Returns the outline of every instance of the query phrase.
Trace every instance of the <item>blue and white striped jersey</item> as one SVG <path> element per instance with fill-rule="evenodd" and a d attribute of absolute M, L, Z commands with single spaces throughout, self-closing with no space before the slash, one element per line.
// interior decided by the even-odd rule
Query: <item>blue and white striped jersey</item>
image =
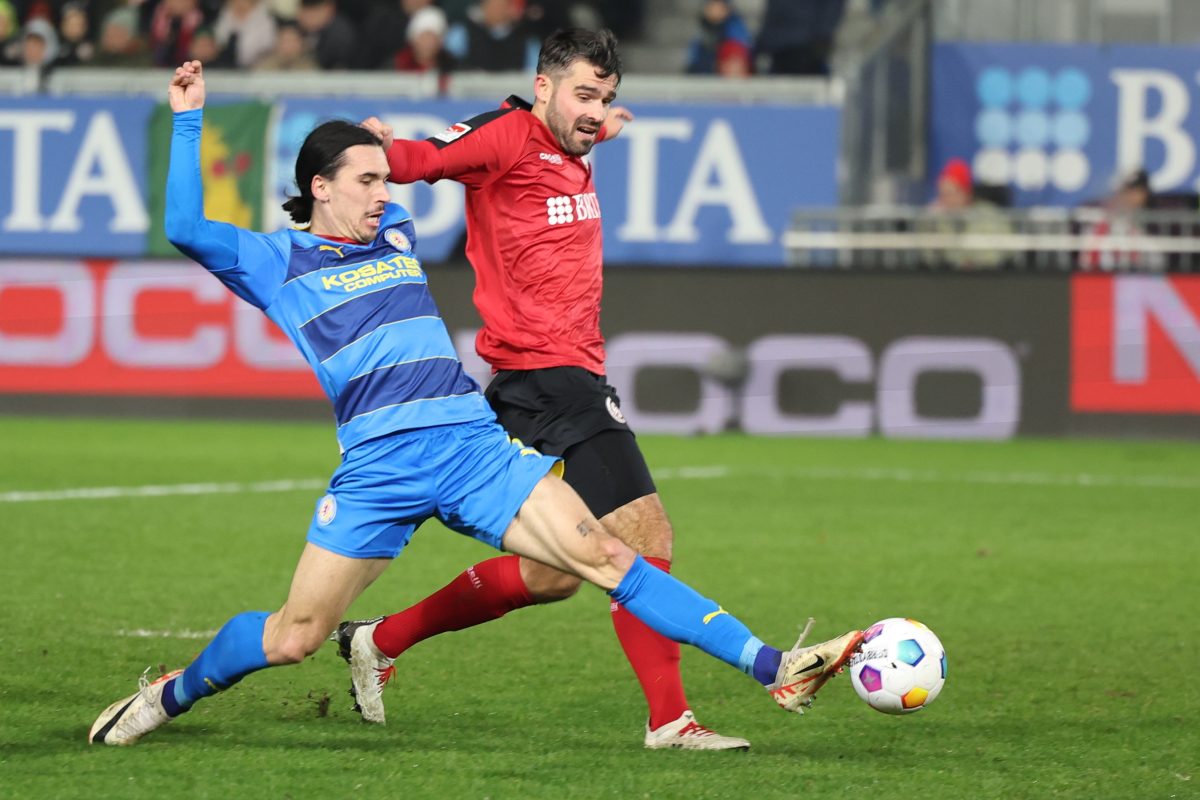
<path fill-rule="evenodd" d="M 266 235 L 203 219 L 205 237 L 192 232 L 188 217 L 202 201 L 198 163 L 199 113 L 176 114 L 168 195 L 167 230 L 172 242 L 205 266 L 235 294 L 259 308 L 287 334 L 308 361 L 333 404 L 341 448 L 347 450 L 361 442 L 397 431 L 495 418 L 477 383 L 465 373 L 428 287 L 425 273 L 414 253 L 416 236 L 410 214 L 401 206 L 388 203 L 374 240 L 366 244 L 341 243 L 289 228 Z M 191 170 L 189 135 L 195 133 L 196 169 Z M 220 253 L 212 239 L 223 240 L 227 253 Z"/>

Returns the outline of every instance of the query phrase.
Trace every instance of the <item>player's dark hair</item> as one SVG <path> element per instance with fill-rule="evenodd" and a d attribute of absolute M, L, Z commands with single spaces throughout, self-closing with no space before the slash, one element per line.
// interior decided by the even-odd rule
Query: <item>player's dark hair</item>
<path fill-rule="evenodd" d="M 616 36 L 608 29 L 596 31 L 581 28 L 559 29 L 543 42 L 538 58 L 537 73 L 550 75 L 567 71 L 577 61 L 582 59 L 595 66 L 598 77 L 605 78 L 615 74 L 618 85 L 621 79 L 622 67 Z"/>
<path fill-rule="evenodd" d="M 310 132 L 301 146 L 295 165 L 295 178 L 300 196 L 289 197 L 282 207 L 298 225 L 311 222 L 314 200 L 311 187 L 313 177 L 318 175 L 331 180 L 344 164 L 346 159 L 345 151 L 354 146 L 363 145 L 381 146 L 381 141 L 371 132 L 360 126 L 344 120 L 330 120 L 319 125 Z"/>

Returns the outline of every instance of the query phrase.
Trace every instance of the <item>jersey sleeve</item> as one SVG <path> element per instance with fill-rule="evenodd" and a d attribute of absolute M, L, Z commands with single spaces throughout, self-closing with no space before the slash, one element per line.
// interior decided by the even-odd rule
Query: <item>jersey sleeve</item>
<path fill-rule="evenodd" d="M 453 125 L 425 141 L 395 140 L 388 153 L 392 182 L 411 183 L 421 179 L 431 183 L 443 179 L 451 179 L 473 187 L 484 186 L 507 172 L 522 156 L 529 137 L 529 121 L 522 116 L 528 112 L 504 107 Z"/>
<path fill-rule="evenodd" d="M 204 215 L 203 187 L 200 165 L 202 109 L 175 113 L 168 174 L 164 226 L 167 237 L 183 254 L 205 267 L 237 295 L 251 304 L 264 309 L 269 305 L 285 276 L 290 252 L 290 241 L 286 231 L 269 235 L 246 230 L 227 223 L 207 219 Z"/>

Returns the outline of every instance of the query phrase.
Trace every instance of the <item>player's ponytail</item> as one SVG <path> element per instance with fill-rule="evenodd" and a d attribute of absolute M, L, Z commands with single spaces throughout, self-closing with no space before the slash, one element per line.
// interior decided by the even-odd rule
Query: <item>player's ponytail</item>
<path fill-rule="evenodd" d="M 311 222 L 314 200 L 311 187 L 313 178 L 318 175 L 332 180 L 345 162 L 345 151 L 351 147 L 361 145 L 383 146 L 381 141 L 367 129 L 343 120 L 332 120 L 321 124 L 310 132 L 301 146 L 295 167 L 295 181 L 300 194 L 289 198 L 281 205 L 296 225 L 305 225 Z"/>

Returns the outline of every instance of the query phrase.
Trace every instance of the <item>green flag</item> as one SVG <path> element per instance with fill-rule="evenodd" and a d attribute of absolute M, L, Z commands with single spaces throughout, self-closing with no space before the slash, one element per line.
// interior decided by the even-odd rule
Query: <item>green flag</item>
<path fill-rule="evenodd" d="M 271 110 L 270 104 L 258 102 L 241 102 L 233 104 L 205 106 L 201 146 L 201 169 L 205 200 L 205 217 L 226 222 L 245 228 L 259 230 L 263 219 L 263 194 L 267 128 Z M 148 252 L 149 256 L 178 256 L 178 251 L 167 241 L 163 228 L 163 216 L 165 208 L 165 190 L 172 126 L 172 112 L 167 104 L 160 104 L 150 120 L 148 190 L 151 221 Z"/>

